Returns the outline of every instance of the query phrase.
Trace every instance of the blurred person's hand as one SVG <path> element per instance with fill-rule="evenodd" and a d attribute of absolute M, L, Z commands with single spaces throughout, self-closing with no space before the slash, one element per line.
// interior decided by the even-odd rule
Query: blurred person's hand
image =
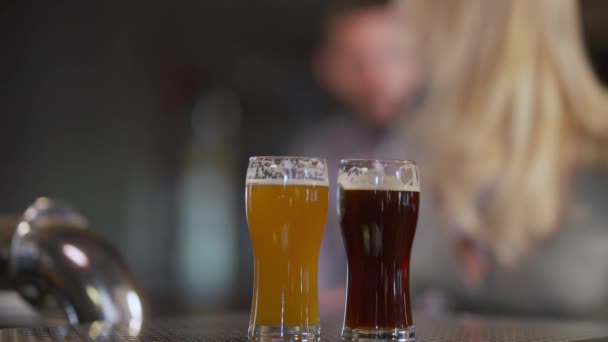
<path fill-rule="evenodd" d="M 463 267 L 464 283 L 470 290 L 476 290 L 482 285 L 485 279 L 487 268 L 486 262 L 484 256 L 471 238 L 461 238 L 456 241 L 455 252 Z"/>

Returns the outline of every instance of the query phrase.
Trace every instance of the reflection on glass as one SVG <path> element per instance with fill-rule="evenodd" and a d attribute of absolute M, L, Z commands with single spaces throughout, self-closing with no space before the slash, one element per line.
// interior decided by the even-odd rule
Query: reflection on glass
<path fill-rule="evenodd" d="M 80 267 L 85 267 L 89 264 L 89 260 L 85 253 L 77 247 L 71 244 L 64 244 L 62 248 L 64 255 L 69 259 L 75 264 Z"/>
<path fill-rule="evenodd" d="M 17 227 L 17 233 L 20 235 L 24 235 L 28 234 L 31 230 L 31 227 L 29 223 L 24 221 L 22 222 L 20 222 Z"/>
<path fill-rule="evenodd" d="M 98 291 L 95 287 L 90 285 L 86 285 L 86 292 L 88 296 L 91 300 L 96 306 L 100 306 L 101 302 L 101 297 Z"/>

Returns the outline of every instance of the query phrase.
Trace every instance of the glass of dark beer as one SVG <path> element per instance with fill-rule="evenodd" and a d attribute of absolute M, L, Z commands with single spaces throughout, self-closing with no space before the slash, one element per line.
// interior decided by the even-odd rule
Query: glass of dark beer
<path fill-rule="evenodd" d="M 338 178 L 339 190 L 339 216 L 348 264 L 346 308 L 342 336 L 344 340 L 415 341 L 414 329 L 411 311 L 409 289 L 409 274 L 410 256 L 418 218 L 420 185 L 418 169 L 414 162 L 397 160 L 341 160 Z"/>

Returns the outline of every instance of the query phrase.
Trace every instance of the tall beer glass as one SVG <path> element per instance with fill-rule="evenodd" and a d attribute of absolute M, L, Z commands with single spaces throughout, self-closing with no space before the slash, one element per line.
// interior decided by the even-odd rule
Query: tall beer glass
<path fill-rule="evenodd" d="M 283 340 L 315 341 L 319 339 L 320 329 L 317 289 L 317 270 L 318 258 L 328 210 L 328 181 L 326 161 L 322 159 L 302 157 L 251 157 L 246 178 L 246 201 L 247 219 L 254 252 L 254 287 L 249 329 L 249 338 L 258 341 Z"/>
<path fill-rule="evenodd" d="M 347 301 L 342 336 L 344 340 L 414 341 L 415 337 L 410 304 L 409 287 L 409 270 L 411 249 L 416 229 L 419 205 L 420 186 L 418 172 L 415 163 L 408 161 L 360 160 L 341 160 L 338 177 L 339 191 L 339 216 L 348 263 L 347 284 Z"/>

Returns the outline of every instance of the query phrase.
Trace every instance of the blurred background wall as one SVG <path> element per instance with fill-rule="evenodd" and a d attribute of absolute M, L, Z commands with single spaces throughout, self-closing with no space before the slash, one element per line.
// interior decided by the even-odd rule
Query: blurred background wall
<path fill-rule="evenodd" d="M 178 312 L 245 309 L 250 303 L 252 261 L 243 203 L 244 175 L 248 155 L 285 154 L 291 137 L 324 117 L 330 101 L 318 88 L 308 69 L 324 1 L 238 0 L 213 1 L 56 1 L 0 0 L 0 213 L 20 212 L 37 196 L 45 195 L 69 200 L 87 216 L 97 231 L 117 246 L 135 271 L 152 302 L 154 314 L 165 315 Z M 582 0 L 587 46 L 599 76 L 608 81 L 608 2 L 601 0 Z"/>

